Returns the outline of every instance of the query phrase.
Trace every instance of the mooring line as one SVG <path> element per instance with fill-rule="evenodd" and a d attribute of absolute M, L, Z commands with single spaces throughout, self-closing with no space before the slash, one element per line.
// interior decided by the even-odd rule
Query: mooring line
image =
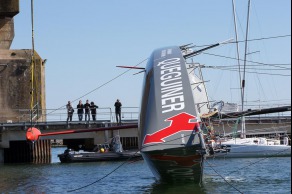
<path fill-rule="evenodd" d="M 73 100 L 71 100 L 72 103 L 75 102 L 80 99 L 90 94 L 112 82 L 124 75 L 128 72 L 132 70 L 133 69 L 129 69 L 127 70 L 122 73 L 118 75 L 106 82 L 92 90 Z M 51 111 L 45 115 L 49 115 L 61 109 L 67 105 L 64 105 L 60 107 Z M 147 58 L 143 60 L 134 66 L 135 67 L 136 67 L 143 63 L 147 60 L 149 59 Z"/>
<path fill-rule="evenodd" d="M 140 149 L 137 151 L 129 158 L 124 162 L 118 166 L 113 170 L 104 176 L 97 180 L 91 183 L 84 186 L 80 187 L 79 188 L 67 191 L 68 192 L 72 192 L 80 190 L 90 186 L 94 184 L 99 182 L 107 177 L 116 171 L 131 160 L 137 153 L 141 151 L 141 149 Z M 150 145 L 143 147 L 145 148 L 153 146 L 160 144 L 158 143 Z M 173 140 L 167 141 L 165 142 L 169 142 L 174 141 L 178 139 L 182 139 L 180 138 L 182 137 L 174 139 Z M 188 136 L 194 135 L 193 133 L 189 135 Z M 136 162 L 138 161 L 133 161 Z"/>
<path fill-rule="evenodd" d="M 219 176 L 229 185 L 237 191 L 242 194 L 244 193 L 242 192 L 230 183 L 220 174 L 213 168 L 207 160 L 206 161 L 209 165 L 212 170 Z"/>
<path fill-rule="evenodd" d="M 94 184 L 99 182 L 100 181 L 104 179 L 116 171 L 132 159 L 140 150 L 139 150 L 136 152 L 129 158 L 124 162 L 118 166 L 113 170 L 109 173 L 97 180 L 91 183 L 84 186 L 80 187 L 79 188 L 67 191 L 68 192 L 72 192 L 80 190 L 90 186 Z"/>
<path fill-rule="evenodd" d="M 226 175 L 228 176 L 234 173 L 246 168 L 254 165 L 262 161 L 270 158 L 271 157 L 267 157 L 263 158 L 246 166 L 243 167 L 231 172 L 228 174 Z M 243 193 L 240 191 L 231 184 L 221 175 L 216 171 L 208 161 L 208 160 L 205 161 L 209 164 L 208 168 L 209 167 L 219 176 L 226 182 L 240 193 Z M 290 149 L 286 149 L 281 151 L 277 153 L 276 154 L 276 155 L 280 154 Z"/>
<path fill-rule="evenodd" d="M 232 174 L 246 168 L 254 165 L 260 162 L 270 158 L 271 157 L 264 157 L 266 158 L 261 158 L 263 159 L 257 160 L 258 161 L 252 163 L 248 165 L 238 169 L 229 173 L 228 175 Z M 284 150 L 283 150 L 275 154 L 277 155 L 287 151 L 288 150 L 290 149 L 286 149 Z"/>

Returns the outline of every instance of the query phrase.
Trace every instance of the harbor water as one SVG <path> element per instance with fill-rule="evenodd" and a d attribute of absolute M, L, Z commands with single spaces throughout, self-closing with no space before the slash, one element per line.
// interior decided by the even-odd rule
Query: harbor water
<path fill-rule="evenodd" d="M 157 193 L 161 194 L 166 193 L 204 193 L 209 194 L 224 193 L 273 193 L 286 194 L 291 193 L 291 157 L 262 159 L 264 158 L 234 159 L 208 159 L 205 164 L 203 181 L 200 185 L 191 183 L 181 184 L 166 184 L 158 183 L 144 161 L 129 162 L 125 163 L 121 162 L 104 162 L 82 163 L 61 164 L 58 159 L 57 155 L 63 152 L 65 148 L 53 148 L 52 153 L 52 160 L 51 164 L 6 164 L 0 165 L 0 193 L 84 193 L 134 193 Z"/>

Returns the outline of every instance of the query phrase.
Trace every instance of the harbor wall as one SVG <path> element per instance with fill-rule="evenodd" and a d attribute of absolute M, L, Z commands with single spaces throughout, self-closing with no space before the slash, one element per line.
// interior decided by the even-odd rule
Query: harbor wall
<path fill-rule="evenodd" d="M 29 49 L 11 50 L 10 47 L 14 38 L 14 22 L 13 17 L 19 13 L 19 0 L 1 0 L 0 3 L 0 108 L 0 122 L 12 122 L 29 121 L 34 116 L 33 120 L 35 121 L 40 119 L 45 120 L 44 116 L 46 107 L 45 94 L 45 62 L 37 53 Z M 32 98 L 33 96 L 33 101 L 32 105 L 36 107 L 35 109 L 38 110 L 35 114 L 36 115 L 30 114 L 29 110 L 32 109 L 31 104 Z"/>
<path fill-rule="evenodd" d="M 25 125 L 21 127 L 14 127 L 12 123 L 10 127 L 0 127 L 0 163 L 15 163 L 19 162 L 38 163 L 50 163 L 51 153 L 51 140 L 54 141 L 54 139 L 62 140 L 63 144 L 69 148 L 77 150 L 81 148 L 82 149 L 90 151 L 98 144 L 110 143 L 111 139 L 118 134 L 121 138 L 124 150 L 138 148 L 138 129 L 131 129 L 98 131 L 94 132 L 78 133 L 50 136 L 44 136 L 34 143 L 37 147 L 34 150 L 31 146 L 31 143 L 26 141 L 26 129 Z M 91 125 L 78 123 L 67 125 L 65 121 L 64 123 L 53 126 L 52 125 L 40 127 L 42 133 L 46 133 L 62 131 L 70 129 L 82 130 L 92 128 L 108 127 L 110 124 L 105 125 L 101 123 L 91 123 Z M 13 152 L 14 153 L 20 156 L 13 156 Z M 42 150 L 45 152 L 40 153 L 40 150 Z"/>
<path fill-rule="evenodd" d="M 9 49 L 11 45 L 14 38 L 14 22 L 13 17 L 19 13 L 19 0 L 1 0 L 0 3 L 0 49 Z"/>
<path fill-rule="evenodd" d="M 45 111 L 41 111 L 46 109 L 45 80 L 45 64 L 39 55 L 35 51 L 35 61 L 33 77 L 33 88 L 34 92 L 32 94 L 32 86 L 31 82 L 32 78 L 31 59 L 31 50 L 26 49 L 22 50 L 8 50 L 0 49 L 0 107 L 1 105 L 0 114 L 0 123 L 11 122 L 19 122 L 30 121 L 31 117 L 30 111 L 31 107 L 31 100 L 33 94 L 33 105 L 36 106 L 39 111 L 37 112 L 38 116 L 35 120 L 40 119 L 45 120 Z M 35 111 L 34 116 L 37 115 Z"/>
<path fill-rule="evenodd" d="M 111 130 L 81 133 L 76 133 L 59 135 L 51 136 L 44 136 L 39 139 L 43 140 L 47 140 L 47 143 L 55 140 L 62 140 L 63 144 L 69 148 L 77 149 L 81 148 L 83 149 L 92 150 L 95 145 L 100 144 L 109 143 L 112 137 L 119 135 L 121 138 L 121 140 L 124 150 L 138 148 L 139 143 L 138 140 L 138 128 L 134 129 L 127 129 L 117 130 L 111 131 Z M 15 145 L 23 146 L 22 142 L 28 145 L 25 138 L 26 131 L 25 126 L 21 127 L 0 127 L 0 162 L 5 162 L 4 157 L 8 157 L 6 152 L 11 153 L 13 152 L 10 149 L 16 150 Z M 286 120 L 278 121 L 278 123 L 269 121 L 264 121 L 270 123 L 261 123 L 255 124 L 247 123 L 247 135 L 250 135 L 260 137 L 263 135 L 268 136 L 273 136 L 285 134 L 291 135 L 291 119 Z M 70 129 L 71 130 L 83 130 L 95 128 L 108 127 L 112 124 L 102 124 L 105 122 L 98 123 L 84 124 L 86 123 L 81 124 L 78 122 L 74 122 L 69 125 L 65 122 L 61 123 L 59 122 L 55 125 L 48 123 L 48 125 L 41 126 L 39 127 L 42 133 L 46 133 L 62 131 Z M 226 133 L 232 133 L 235 124 L 231 121 L 219 124 L 214 126 L 216 132 L 214 133 L 223 134 L 223 128 Z M 40 158 L 37 160 L 32 161 L 48 161 L 47 159 L 50 155 L 46 155 L 45 159 Z M 241 130 L 241 125 L 238 125 L 238 130 Z M 46 154 L 51 154 L 48 150 Z M 15 147 L 11 148 L 12 143 Z M 23 150 L 27 153 L 31 153 L 30 152 Z M 46 145 L 47 148 L 50 145 Z M 39 154 L 39 156 L 43 156 Z"/>

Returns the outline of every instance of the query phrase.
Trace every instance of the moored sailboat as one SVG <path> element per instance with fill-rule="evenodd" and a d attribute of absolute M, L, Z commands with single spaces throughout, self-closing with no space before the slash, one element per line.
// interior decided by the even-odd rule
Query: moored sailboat
<path fill-rule="evenodd" d="M 247 52 L 247 48 L 249 27 L 249 23 L 251 0 L 248 1 L 247 25 L 246 30 L 245 47 L 244 60 L 243 75 L 241 75 L 238 41 L 236 17 L 235 5 L 234 0 L 232 1 L 233 9 L 234 22 L 237 50 L 237 56 L 239 71 L 240 86 L 241 96 L 241 111 L 236 111 L 225 113 L 221 110 L 224 108 L 224 103 L 221 104 L 222 106 L 218 108 L 218 107 L 209 113 L 203 116 L 205 121 L 208 122 L 213 118 L 217 118 L 221 119 L 228 118 L 241 118 L 241 127 L 240 138 L 235 136 L 231 139 L 217 137 L 212 139 L 209 142 L 208 146 L 212 157 L 269 157 L 287 156 L 291 156 L 291 147 L 289 144 L 289 137 L 285 135 L 280 142 L 279 137 L 275 139 L 259 137 L 246 138 L 246 127 L 245 118 L 246 116 L 255 115 L 274 113 L 289 111 L 291 112 L 291 106 L 287 106 L 268 108 L 263 109 L 251 110 L 244 111 L 245 93 L 246 80 L 245 79 L 246 72 Z M 235 128 L 237 133 L 237 127 L 238 121 Z M 211 125 L 213 123 L 208 123 Z"/>

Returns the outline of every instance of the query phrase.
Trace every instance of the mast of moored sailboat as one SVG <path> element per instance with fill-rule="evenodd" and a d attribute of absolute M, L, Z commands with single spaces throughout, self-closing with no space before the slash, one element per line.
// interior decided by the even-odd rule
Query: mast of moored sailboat
<path fill-rule="evenodd" d="M 244 111 L 244 104 L 245 86 L 245 76 L 246 64 L 247 48 L 247 44 L 249 28 L 249 24 L 250 8 L 251 0 L 248 1 L 248 5 L 247 22 L 246 33 L 245 42 L 245 46 L 244 61 L 243 78 L 241 78 L 240 58 L 239 55 L 238 37 L 236 17 L 235 4 L 234 0 L 232 0 L 233 11 L 234 21 L 235 34 L 236 38 L 237 52 L 237 56 L 239 72 L 239 76 L 241 95 L 241 110 Z M 242 122 L 241 134 L 241 138 L 246 138 L 245 118 L 244 116 L 244 114 L 241 118 Z"/>
<path fill-rule="evenodd" d="M 244 108 L 244 103 L 245 87 L 245 78 L 246 64 L 247 48 L 249 27 L 250 10 L 251 0 L 248 0 L 248 5 L 247 20 L 246 35 L 245 40 L 245 44 L 244 61 L 243 77 L 242 82 L 242 112 Z M 245 118 L 246 117 L 242 116 L 242 133 L 241 137 L 244 138 L 246 138 L 246 133 L 245 122 Z"/>
<path fill-rule="evenodd" d="M 243 106 L 243 97 L 242 99 L 243 93 L 242 86 L 241 82 L 242 84 L 241 71 L 240 61 L 239 48 L 238 39 L 237 22 L 236 17 L 235 2 L 236 1 L 232 0 L 233 13 L 234 21 L 235 34 L 236 40 L 237 56 L 238 67 L 239 73 L 239 82 L 241 94 L 241 103 Z M 243 132 L 243 123 L 242 124 L 242 128 L 241 135 Z M 243 121 L 243 119 L 241 120 Z"/>

